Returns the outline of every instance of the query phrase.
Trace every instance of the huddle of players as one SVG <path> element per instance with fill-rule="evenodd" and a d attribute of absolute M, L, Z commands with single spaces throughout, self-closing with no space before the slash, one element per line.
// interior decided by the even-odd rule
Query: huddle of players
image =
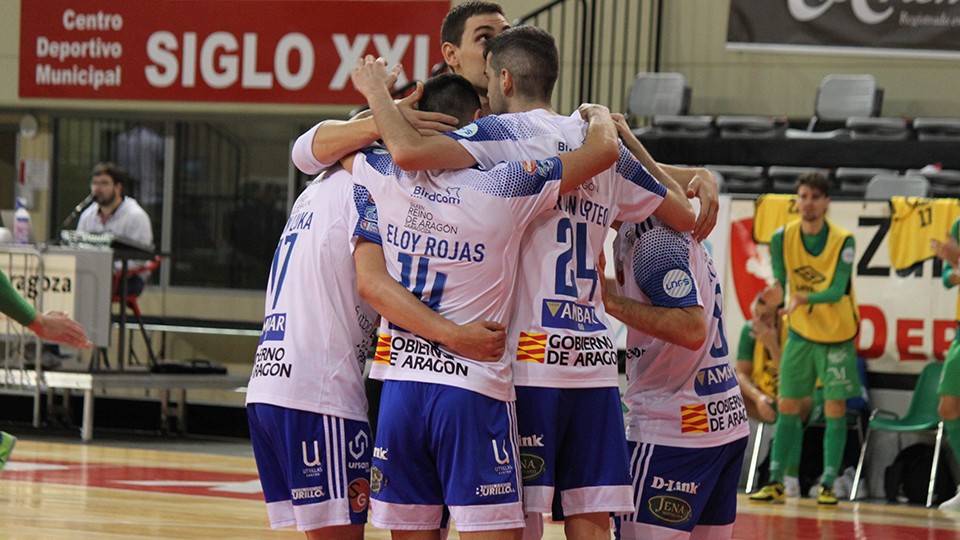
<path fill-rule="evenodd" d="M 599 105 L 584 106 L 570 118 L 554 113 L 549 102 L 560 67 L 553 38 L 535 26 L 511 29 L 497 4 L 469 1 L 450 10 L 442 31 L 444 58 L 458 75 L 442 75 L 398 105 L 387 92 L 397 75 L 371 56 L 359 61 L 351 79 L 370 104 L 372 118 L 318 124 L 295 143 L 294 162 L 306 173 L 326 171 L 299 196 L 277 248 L 268 285 L 265 324 L 247 396 L 252 438 L 272 527 L 295 525 L 311 538 L 361 538 L 369 493 L 373 524 L 407 537 L 438 538 L 448 510 L 463 538 L 539 538 L 543 515 L 559 496 L 569 538 L 609 538 L 609 514 L 616 513 L 621 537 L 731 536 L 736 506 L 735 490 L 749 427 L 723 333 L 720 288 L 710 257 L 700 243 L 716 221 L 716 184 L 704 170 L 661 166 L 652 160 L 623 121 Z M 371 445 L 361 380 L 375 310 L 383 316 L 370 376 L 384 380 L 376 443 Z M 628 323 L 627 434 L 620 408 L 615 344 L 609 331 L 606 312 Z M 615 262 L 619 294 L 609 290 L 596 266 L 608 228 L 619 228 Z M 699 219 L 687 199 L 688 191 L 702 200 Z"/>

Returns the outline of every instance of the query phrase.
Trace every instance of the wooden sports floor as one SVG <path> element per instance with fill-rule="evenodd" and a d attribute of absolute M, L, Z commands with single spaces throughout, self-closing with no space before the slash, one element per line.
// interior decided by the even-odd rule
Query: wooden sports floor
<path fill-rule="evenodd" d="M 104 437 L 86 445 L 70 439 L 22 434 L 5 470 L 0 475 L 0 539 L 90 539 L 305 538 L 294 530 L 271 531 L 268 527 L 252 455 L 247 443 L 154 437 Z M 960 539 L 960 512 L 949 515 L 915 506 L 880 503 L 843 503 L 837 508 L 822 509 L 807 499 L 776 506 L 750 504 L 742 494 L 733 537 L 740 539 Z M 547 524 L 545 539 L 563 539 L 562 526 Z M 389 533 L 368 526 L 367 538 L 386 539 Z"/>

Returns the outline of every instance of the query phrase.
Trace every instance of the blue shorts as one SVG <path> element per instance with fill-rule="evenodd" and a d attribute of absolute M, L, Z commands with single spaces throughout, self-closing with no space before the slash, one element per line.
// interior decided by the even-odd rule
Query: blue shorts
<path fill-rule="evenodd" d="M 555 489 L 559 490 L 564 516 L 597 512 L 630 512 L 633 508 L 625 430 L 618 388 L 560 388 L 516 387 L 520 444 L 520 458 L 524 489 L 524 505 L 526 512 L 551 512 Z"/>
<path fill-rule="evenodd" d="M 387 380 L 383 387 L 371 474 L 371 523 L 378 527 L 393 530 L 432 530 L 440 528 L 445 503 L 458 531 L 463 532 L 515 529 L 524 525 L 517 451 L 515 406 L 474 392 L 446 385 Z"/>
<path fill-rule="evenodd" d="M 631 454 L 631 470 L 634 478 L 635 500 L 633 513 L 616 518 L 618 538 L 629 540 L 644 538 L 675 537 L 677 531 L 691 532 L 695 527 L 728 528 L 732 534 L 732 526 L 736 518 L 737 488 L 747 437 L 721 446 L 705 448 L 685 448 L 632 442 L 628 443 Z"/>
<path fill-rule="evenodd" d="M 295 525 L 300 532 L 326 527 L 366 523 L 369 498 L 369 471 L 372 448 L 368 423 L 258 403 L 247 405 L 247 413 L 254 453 L 272 529 Z"/>

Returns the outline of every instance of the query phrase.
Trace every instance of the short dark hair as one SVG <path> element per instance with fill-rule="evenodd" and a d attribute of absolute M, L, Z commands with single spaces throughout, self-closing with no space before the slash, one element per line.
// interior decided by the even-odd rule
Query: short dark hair
<path fill-rule="evenodd" d="M 818 172 L 812 172 L 810 173 L 804 173 L 797 178 L 797 190 L 799 190 L 800 186 L 806 185 L 812 189 L 820 191 L 825 197 L 830 198 L 830 187 L 831 187 L 829 179 L 824 173 Z"/>
<path fill-rule="evenodd" d="M 530 25 L 524 25 L 505 30 L 485 44 L 485 56 L 494 70 L 508 69 L 513 76 L 519 95 L 528 98 L 550 101 L 559 73 L 559 63 L 558 52 L 554 38 L 546 30 Z"/>
<path fill-rule="evenodd" d="M 126 179 L 126 172 L 119 166 L 112 162 L 100 162 L 94 166 L 91 173 L 91 177 L 105 175 L 110 177 L 115 184 L 123 184 Z"/>
<path fill-rule="evenodd" d="M 467 20 L 471 17 L 484 14 L 493 13 L 504 15 L 502 8 L 499 4 L 484 0 L 475 0 L 460 4 L 451 8 L 443 20 L 441 28 L 441 43 L 449 42 L 458 47 L 461 46 L 462 37 L 465 30 Z"/>
<path fill-rule="evenodd" d="M 473 121 L 473 115 L 476 110 L 481 108 L 480 98 L 472 84 L 465 78 L 459 75 L 451 73 L 445 73 L 427 80 L 424 84 L 423 95 L 418 103 L 419 109 L 423 111 L 444 113 L 458 118 L 460 122 L 460 127 Z"/>

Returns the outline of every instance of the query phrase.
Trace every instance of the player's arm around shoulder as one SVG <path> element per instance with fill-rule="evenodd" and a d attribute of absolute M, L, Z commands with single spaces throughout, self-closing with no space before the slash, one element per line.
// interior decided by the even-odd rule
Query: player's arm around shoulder
<path fill-rule="evenodd" d="M 566 153 L 560 155 L 563 173 L 560 188 L 561 194 L 571 191 L 589 179 L 611 168 L 615 163 L 619 156 L 618 140 L 615 125 L 608 109 L 602 105 L 586 104 L 580 107 L 581 114 L 588 123 L 587 132 L 583 145 L 574 151 Z"/>

